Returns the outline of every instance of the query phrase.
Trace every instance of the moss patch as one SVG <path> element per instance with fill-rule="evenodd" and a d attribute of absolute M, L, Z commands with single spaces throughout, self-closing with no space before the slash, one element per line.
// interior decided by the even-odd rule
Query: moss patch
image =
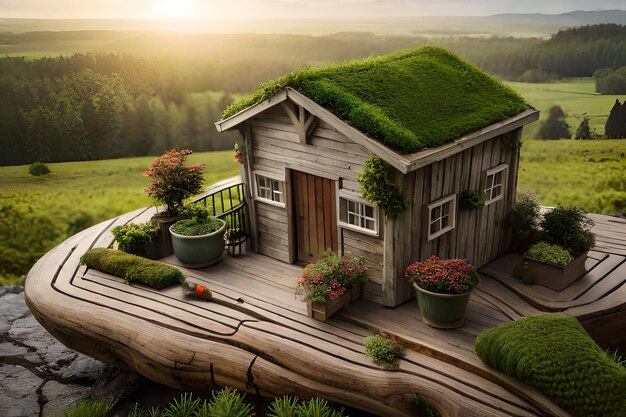
<path fill-rule="evenodd" d="M 532 386 L 549 397 L 574 417 L 603 416 L 617 417 L 626 415 L 626 370 L 608 357 L 604 351 L 588 336 L 584 329 L 575 318 L 563 315 L 553 314 L 524 318 L 486 330 L 476 339 L 475 350 L 481 359 L 490 365 Z"/>
<path fill-rule="evenodd" d="M 157 262 L 115 250 L 103 248 L 98 248 L 87 251 L 81 258 L 81 263 L 86 265 L 91 268 L 125 279 L 128 283 L 139 282 L 158 289 L 183 282 L 184 278 L 181 271 L 173 267 Z"/>
<path fill-rule="evenodd" d="M 412 152 L 428 146 L 437 146 L 521 112 L 527 108 L 522 97 L 487 74 L 448 51 L 438 47 L 426 46 L 379 57 L 349 62 L 345 64 L 295 71 L 276 80 L 263 83 L 252 97 L 236 101 L 224 111 L 223 118 L 227 118 L 270 97 L 286 86 L 292 87 L 364 132 L 389 146 L 405 152 Z"/>

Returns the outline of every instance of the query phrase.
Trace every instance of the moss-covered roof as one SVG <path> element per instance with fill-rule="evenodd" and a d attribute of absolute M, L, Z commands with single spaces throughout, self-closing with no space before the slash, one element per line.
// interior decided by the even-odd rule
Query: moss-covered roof
<path fill-rule="evenodd" d="M 527 107 L 522 97 L 492 77 L 448 51 L 439 47 L 427 46 L 378 57 L 350 62 L 338 65 L 298 70 L 275 80 L 262 83 L 253 96 L 233 102 L 223 113 L 223 118 L 227 118 L 270 97 L 285 87 L 290 87 L 307 96 L 366 134 L 379 140 L 386 145 L 404 152 L 413 152 L 422 148 L 440 145 L 524 111 Z"/>

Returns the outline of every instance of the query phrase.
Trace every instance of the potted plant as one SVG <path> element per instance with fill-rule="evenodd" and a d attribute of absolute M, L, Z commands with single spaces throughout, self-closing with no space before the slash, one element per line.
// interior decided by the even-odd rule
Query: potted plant
<path fill-rule="evenodd" d="M 405 276 L 411 281 L 415 289 L 418 303 L 424 322 L 432 327 L 443 328 L 456 328 L 462 326 L 464 322 L 465 310 L 469 300 L 470 292 L 479 282 L 478 276 L 473 266 L 463 259 L 449 259 L 443 260 L 435 255 L 425 261 L 413 263 L 407 267 Z"/>
<path fill-rule="evenodd" d="M 341 308 L 359 298 L 362 286 L 367 280 L 367 269 L 364 258 L 358 257 L 339 257 L 333 253 L 327 251 L 320 260 L 313 264 L 307 264 L 296 283 L 296 294 L 301 295 L 303 300 L 307 301 L 309 316 L 319 320 L 324 321 Z"/>
<path fill-rule="evenodd" d="M 561 291 L 585 273 L 585 263 L 588 252 L 595 243 L 595 237 L 591 230 L 593 223 L 582 210 L 572 206 L 558 206 L 545 213 L 541 222 L 542 231 L 544 240 L 532 246 L 524 253 L 523 264 L 523 269 L 527 269 L 532 277 L 532 283 Z"/>
<path fill-rule="evenodd" d="M 202 191 L 204 165 L 186 165 L 186 158 L 193 152 L 187 149 L 181 150 L 172 149 L 155 159 L 144 174 L 150 178 L 149 187 L 145 189 L 146 193 L 160 204 L 165 205 L 165 211 L 159 212 L 151 220 L 160 226 L 158 241 L 162 252 L 166 256 L 172 253 L 172 245 L 169 230 L 170 226 L 180 219 L 180 213 L 183 207 L 183 202 L 187 198 Z"/>
<path fill-rule="evenodd" d="M 225 245 L 224 237 L 227 227 L 226 222 L 213 216 L 203 207 L 196 205 L 192 205 L 185 209 L 185 215 L 189 217 L 184 219 L 179 220 L 170 227 L 170 232 L 172 236 L 172 243 L 174 253 L 181 263 L 186 266 L 192 268 L 199 268 L 211 265 L 217 263 L 220 259 L 224 251 Z"/>
<path fill-rule="evenodd" d="M 460 195 L 459 200 L 459 204 L 462 210 L 477 210 L 482 208 L 485 206 L 486 198 L 486 194 L 483 192 L 475 190 L 464 190 Z"/>
<path fill-rule="evenodd" d="M 518 193 L 516 202 L 507 217 L 507 222 L 512 230 L 512 249 L 520 254 L 527 250 L 530 245 L 540 240 L 541 236 L 541 232 L 539 228 L 540 208 L 536 195 L 529 190 L 523 189 Z"/>
<path fill-rule="evenodd" d="M 159 226 L 153 222 L 145 223 L 129 223 L 122 226 L 118 226 L 112 229 L 112 233 L 119 250 L 128 253 L 152 259 L 158 259 L 167 256 L 159 252 L 159 248 L 155 241 L 159 233 Z"/>

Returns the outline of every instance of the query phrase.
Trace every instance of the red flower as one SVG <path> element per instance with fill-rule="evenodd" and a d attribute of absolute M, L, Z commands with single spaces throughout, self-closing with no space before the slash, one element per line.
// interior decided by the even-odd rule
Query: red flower
<path fill-rule="evenodd" d="M 442 260 L 435 255 L 425 261 L 413 263 L 407 267 L 405 275 L 407 279 L 412 281 L 421 288 L 433 292 L 447 294 L 460 294 L 467 293 L 478 284 L 478 279 L 474 267 L 462 259 L 454 259 Z"/>

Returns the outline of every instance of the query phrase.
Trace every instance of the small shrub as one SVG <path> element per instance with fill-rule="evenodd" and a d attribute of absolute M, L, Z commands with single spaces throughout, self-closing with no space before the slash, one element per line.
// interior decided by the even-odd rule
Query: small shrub
<path fill-rule="evenodd" d="M 369 201 L 377 204 L 385 210 L 385 214 L 391 218 L 395 218 L 404 210 L 405 206 L 403 198 L 400 189 L 391 181 L 391 168 L 379 157 L 375 155 L 367 160 L 362 171 L 358 174 L 357 179 L 361 187 L 363 197 Z"/>
<path fill-rule="evenodd" d="M 238 391 L 229 387 L 227 387 L 219 391 L 214 392 L 210 401 L 204 403 L 197 417 L 250 417 L 256 415 L 251 405 L 245 401 L 245 397 Z"/>
<path fill-rule="evenodd" d="M 35 162 L 29 166 L 28 172 L 33 176 L 38 176 L 49 175 L 51 172 L 49 168 L 44 164 L 39 162 Z"/>
<path fill-rule="evenodd" d="M 69 408 L 66 412 L 65 417 L 106 417 L 114 404 L 97 401 L 84 401 L 73 406 Z"/>
<path fill-rule="evenodd" d="M 545 214 L 541 223 L 546 239 L 550 242 L 561 246 L 566 249 L 575 257 L 580 255 L 594 246 L 595 242 L 595 237 L 590 229 L 593 225 L 593 221 L 586 217 L 584 211 L 572 206 L 557 206 Z"/>
<path fill-rule="evenodd" d="M 267 413 L 267 417 L 296 417 L 299 409 L 299 403 L 297 398 L 285 396 L 281 398 L 275 398 L 270 405 Z"/>
<path fill-rule="evenodd" d="M 521 189 L 518 193 L 516 202 L 507 217 L 507 223 L 511 226 L 513 234 L 513 242 L 516 249 L 523 251 L 527 249 L 531 244 L 539 240 L 540 232 L 538 226 L 538 220 L 540 212 L 540 207 L 536 195 L 528 190 Z"/>
<path fill-rule="evenodd" d="M 223 227 L 225 223 L 223 220 L 211 216 L 205 219 L 195 218 L 179 220 L 172 226 L 171 230 L 175 233 L 187 236 L 198 236 L 208 234 L 215 232 Z"/>
<path fill-rule="evenodd" d="M 479 209 L 484 207 L 486 201 L 486 197 L 485 193 L 479 191 L 471 190 L 464 190 L 460 195 L 459 200 L 459 204 L 462 209 L 466 210 Z"/>
<path fill-rule="evenodd" d="M 202 406 L 202 401 L 198 398 L 194 398 L 191 393 L 183 393 L 179 399 L 176 399 L 168 405 L 168 406 L 162 413 L 162 417 L 188 417 L 195 416 L 200 410 Z"/>
<path fill-rule="evenodd" d="M 123 278 L 130 283 L 135 282 L 139 282 L 158 289 L 174 284 L 183 283 L 184 277 L 180 270 L 156 261 L 146 259 L 119 251 L 105 248 L 96 248 L 88 251 L 81 257 L 81 263 L 86 265 L 91 268 Z"/>
<path fill-rule="evenodd" d="M 373 360 L 377 364 L 393 364 L 402 352 L 402 346 L 397 341 L 396 337 L 383 333 L 372 335 L 367 337 L 364 342 L 365 354 Z"/>
<path fill-rule="evenodd" d="M 420 394 L 415 394 L 413 398 L 413 402 L 412 406 L 414 413 L 417 417 L 439 417 L 442 415 L 438 411 L 429 404 L 425 397 Z"/>
<path fill-rule="evenodd" d="M 576 318 L 558 314 L 549 314 L 540 316 L 527 317 L 486 330 L 477 337 L 474 348 L 476 353 L 483 361 L 497 369 L 533 387 L 547 396 L 574 417 L 603 416 L 626 416 L 626 369 L 611 359 L 607 355 L 589 336 Z"/>
<path fill-rule="evenodd" d="M 573 256 L 565 249 L 561 246 L 543 241 L 531 246 L 524 254 L 525 257 L 538 261 L 557 266 L 566 266 L 574 260 Z"/>
<path fill-rule="evenodd" d="M 112 233 L 118 245 L 119 250 L 127 253 L 136 254 L 144 254 L 152 241 L 158 234 L 159 230 L 159 226 L 151 222 L 139 224 L 130 223 L 122 226 L 118 226 L 112 229 Z"/>
<path fill-rule="evenodd" d="M 298 412 L 297 417 L 343 417 L 344 409 L 337 410 L 329 406 L 326 400 L 319 398 L 313 398 L 307 402 L 303 402 L 300 406 Z"/>

